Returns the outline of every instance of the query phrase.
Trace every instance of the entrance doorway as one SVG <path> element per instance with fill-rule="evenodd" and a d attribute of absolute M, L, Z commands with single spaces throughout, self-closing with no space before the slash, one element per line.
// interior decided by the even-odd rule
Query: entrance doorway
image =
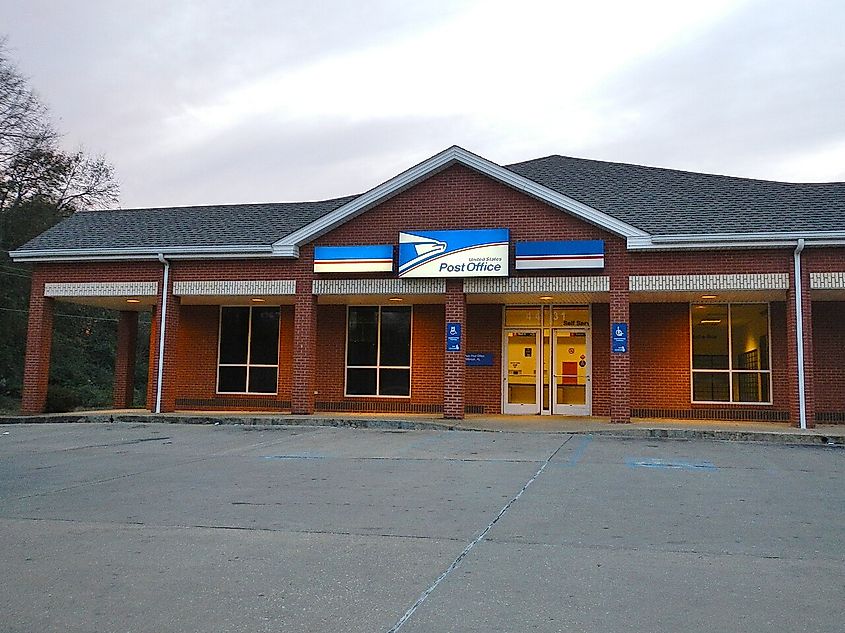
<path fill-rule="evenodd" d="M 502 412 L 508 414 L 536 414 L 591 415 L 591 345 L 590 308 L 586 306 L 506 306 L 505 311 L 503 338 L 503 393 Z"/>

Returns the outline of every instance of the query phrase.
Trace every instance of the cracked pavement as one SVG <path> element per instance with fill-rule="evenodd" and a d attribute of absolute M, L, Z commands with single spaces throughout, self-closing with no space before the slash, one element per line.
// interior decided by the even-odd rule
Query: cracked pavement
<path fill-rule="evenodd" d="M 727 442 L 622 439 L 554 434 L 376 430 L 316 427 L 269 428 L 154 424 L 60 424 L 0 426 L 0 605 L 3 631 L 512 631 L 840 631 L 845 586 L 845 449 Z"/>

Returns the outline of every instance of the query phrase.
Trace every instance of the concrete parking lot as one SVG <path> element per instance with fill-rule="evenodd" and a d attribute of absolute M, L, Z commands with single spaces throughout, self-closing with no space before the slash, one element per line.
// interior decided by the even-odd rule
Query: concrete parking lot
<path fill-rule="evenodd" d="M 845 449 L 727 442 L 618 439 L 556 433 L 506 433 L 340 429 L 313 427 L 256 428 L 146 424 L 6 425 L 0 428 L 0 623 L 2 631 L 403 631 L 673 631 L 842 631 L 845 575 Z"/>

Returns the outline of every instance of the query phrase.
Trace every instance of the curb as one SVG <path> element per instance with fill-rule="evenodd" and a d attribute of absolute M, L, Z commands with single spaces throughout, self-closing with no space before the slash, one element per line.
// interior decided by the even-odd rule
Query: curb
<path fill-rule="evenodd" d="M 248 416 L 229 417 L 192 415 L 188 416 L 174 415 L 161 416 L 126 414 L 88 414 L 74 415 L 0 416 L 0 425 L 77 423 L 82 424 L 145 424 L 154 423 L 165 424 L 241 426 L 247 429 L 263 430 L 293 426 L 306 426 L 395 430 L 423 430 L 488 432 L 495 433 L 532 433 L 522 429 L 513 431 L 465 426 L 458 423 L 396 419 L 353 417 L 273 416 L 252 417 Z M 707 429 L 693 429 L 617 427 L 597 429 L 591 428 L 544 431 L 548 433 L 601 436 L 628 439 L 657 439 L 726 441 L 836 447 L 845 447 L 845 436 L 828 436 L 823 434 Z"/>

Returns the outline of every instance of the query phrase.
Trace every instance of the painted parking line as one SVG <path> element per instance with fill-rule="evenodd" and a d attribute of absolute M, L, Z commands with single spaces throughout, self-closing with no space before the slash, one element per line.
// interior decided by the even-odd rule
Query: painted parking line
<path fill-rule="evenodd" d="M 577 444 L 565 460 L 557 459 L 551 462 L 550 467 L 564 468 L 568 468 L 577 466 L 587 451 L 593 440 L 593 434 L 589 434 L 587 435 L 581 436 Z M 574 435 L 570 437 L 574 440 L 575 436 Z"/>
<path fill-rule="evenodd" d="M 651 458 L 637 459 L 639 458 L 627 457 L 625 463 L 631 468 L 640 468 L 699 471 L 713 472 L 719 470 L 713 463 L 705 461 L 700 461 L 694 462 L 678 460 L 667 460 Z"/>
<path fill-rule="evenodd" d="M 302 452 L 304 453 L 299 453 L 283 455 L 271 455 L 263 456 L 264 459 L 269 460 L 282 460 L 305 459 L 325 459 L 325 455 L 315 453 Z"/>

